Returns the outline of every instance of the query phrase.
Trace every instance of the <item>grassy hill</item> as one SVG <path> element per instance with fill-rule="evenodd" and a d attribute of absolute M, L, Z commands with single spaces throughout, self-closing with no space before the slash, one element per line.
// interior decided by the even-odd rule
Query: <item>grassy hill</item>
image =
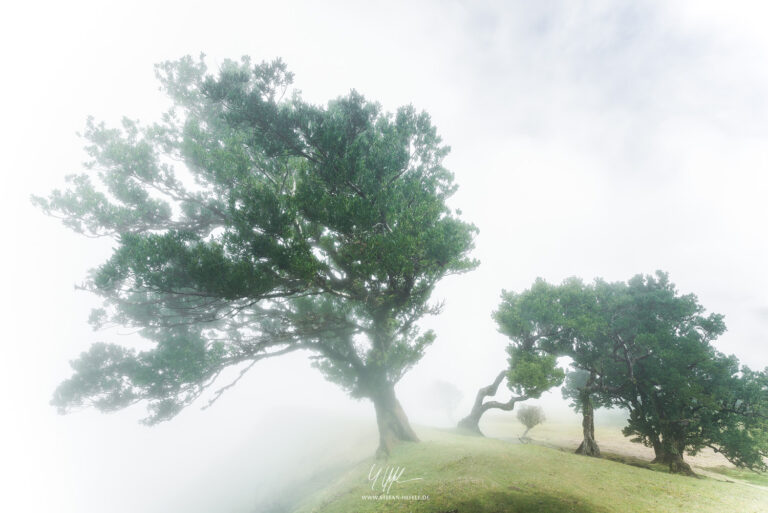
<path fill-rule="evenodd" d="M 564 450 L 535 444 L 517 444 L 495 439 L 464 436 L 447 431 L 421 429 L 422 443 L 400 445 L 386 463 L 376 462 L 373 458 L 363 461 L 321 490 L 304 499 L 296 511 L 300 513 L 365 513 L 369 512 L 438 513 L 529 512 L 554 513 L 566 512 L 577 513 L 658 513 L 663 512 L 768 513 L 768 488 L 741 481 L 726 481 L 703 477 L 698 479 L 678 476 L 609 460 L 583 457 Z M 393 469 L 403 472 L 386 492 L 382 476 Z M 371 480 L 378 470 L 383 470 L 376 481 Z M 725 468 L 723 473 L 736 472 Z"/>

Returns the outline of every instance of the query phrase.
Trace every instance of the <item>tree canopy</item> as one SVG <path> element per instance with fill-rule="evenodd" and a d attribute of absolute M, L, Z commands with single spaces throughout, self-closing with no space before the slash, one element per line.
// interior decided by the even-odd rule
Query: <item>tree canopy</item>
<path fill-rule="evenodd" d="M 584 415 L 584 442 L 580 448 L 587 454 L 600 454 L 594 439 L 593 406 L 621 406 L 629 411 L 628 425 L 623 429 L 626 435 L 655 449 L 658 461 L 669 463 L 673 471 L 690 473 L 690 468 L 683 460 L 683 453 L 694 454 L 708 446 L 738 465 L 765 471 L 768 448 L 768 371 L 756 372 L 740 365 L 734 356 L 727 357 L 715 349 L 712 342 L 726 330 L 722 315 L 707 314 L 694 294 L 680 295 L 665 273 L 659 272 L 654 276 L 638 275 L 626 282 L 609 283 L 599 279 L 588 285 L 576 279 L 568 279 L 557 287 L 539 279 L 529 290 L 519 294 L 507 293 L 498 315 L 508 331 L 546 354 L 570 357 L 574 368 L 565 392 Z"/>
<path fill-rule="evenodd" d="M 200 396 L 228 366 L 238 366 L 244 372 L 259 360 L 299 350 L 310 351 L 318 370 L 353 396 L 371 398 L 376 406 L 383 447 L 395 439 L 416 439 L 394 395 L 393 385 L 419 360 L 435 334 L 420 332 L 417 323 L 424 315 L 439 313 L 441 304 L 429 301 L 435 284 L 446 275 L 467 272 L 478 264 L 468 256 L 477 230 L 446 203 L 457 187 L 442 162 L 448 151 L 427 114 L 407 105 L 390 114 L 354 91 L 323 106 L 308 104 L 292 86 L 293 76 L 281 60 L 253 64 L 249 58 L 224 62 L 216 75 L 209 73 L 203 59 L 184 58 L 156 66 L 157 77 L 174 105 L 159 122 L 146 126 L 125 118 L 118 129 L 90 119 L 84 134 L 90 159 L 83 174 L 68 176 L 69 188 L 32 201 L 72 229 L 90 237 L 112 237 L 116 243 L 111 258 L 92 271 L 83 287 L 104 299 L 90 319 L 95 328 L 113 325 L 136 327 L 155 347 L 139 353 L 116 345 L 97 343 L 72 364 L 76 373 L 58 388 L 53 401 L 62 411 L 85 403 L 107 411 L 140 401 L 149 402 L 148 424 L 169 419 Z"/>

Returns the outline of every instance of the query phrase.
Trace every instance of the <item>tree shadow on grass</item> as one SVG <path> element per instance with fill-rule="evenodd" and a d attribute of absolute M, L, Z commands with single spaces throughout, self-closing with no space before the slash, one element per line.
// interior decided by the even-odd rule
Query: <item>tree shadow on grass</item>
<path fill-rule="evenodd" d="M 572 496 L 560 495 L 556 496 L 538 492 L 521 490 L 510 487 L 510 491 L 489 491 L 478 495 L 468 500 L 459 501 L 447 508 L 443 507 L 424 508 L 423 512 L 438 513 L 590 513 L 610 513 L 606 509 L 589 503 L 581 499 Z"/>

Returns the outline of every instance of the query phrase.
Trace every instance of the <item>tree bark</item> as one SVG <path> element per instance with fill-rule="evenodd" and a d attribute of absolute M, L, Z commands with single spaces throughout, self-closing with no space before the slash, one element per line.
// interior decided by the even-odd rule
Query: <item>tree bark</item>
<path fill-rule="evenodd" d="M 654 435 L 649 437 L 651 440 L 652 447 L 653 447 L 655 456 L 651 463 L 663 463 L 668 464 L 671 460 L 670 456 L 666 451 L 658 436 Z"/>
<path fill-rule="evenodd" d="M 662 463 L 668 463 L 670 473 L 674 473 L 689 476 L 696 476 L 689 464 L 683 460 L 683 456 L 685 448 L 685 443 L 674 439 L 670 441 L 665 438 L 663 441 L 662 447 L 664 451 Z"/>
<path fill-rule="evenodd" d="M 689 464 L 683 460 L 682 454 L 670 454 L 669 457 L 669 467 L 670 473 L 680 474 L 693 477 L 696 476 Z"/>
<path fill-rule="evenodd" d="M 584 390 L 581 394 L 580 402 L 581 401 L 583 420 L 582 418 L 583 440 L 575 452 L 581 454 L 589 456 L 600 457 L 601 455 L 599 447 L 595 439 L 594 430 L 594 410 L 589 391 Z"/>
<path fill-rule="evenodd" d="M 470 414 L 459 421 L 457 425 L 458 428 L 464 431 L 466 431 L 479 436 L 484 436 L 479 427 L 479 421 L 482 415 L 482 412 L 477 413 L 474 409 Z"/>
<path fill-rule="evenodd" d="M 457 427 L 462 430 L 480 436 L 484 436 L 479 427 L 479 422 L 483 414 L 490 409 L 500 409 L 505 411 L 509 411 L 513 410 L 516 403 L 527 399 L 525 396 L 519 397 L 514 397 L 505 403 L 501 403 L 496 401 L 483 402 L 486 397 L 495 395 L 500 384 L 506 375 L 506 371 L 501 371 L 497 376 L 493 383 L 483 388 L 479 389 L 472 409 L 466 417 L 459 421 Z"/>
<path fill-rule="evenodd" d="M 389 384 L 382 387 L 371 396 L 376 413 L 380 439 L 379 446 L 376 453 L 376 457 L 386 459 L 390 454 L 393 447 L 402 441 L 418 442 L 419 438 L 413 430 L 403 409 L 395 395 L 394 386 Z"/>

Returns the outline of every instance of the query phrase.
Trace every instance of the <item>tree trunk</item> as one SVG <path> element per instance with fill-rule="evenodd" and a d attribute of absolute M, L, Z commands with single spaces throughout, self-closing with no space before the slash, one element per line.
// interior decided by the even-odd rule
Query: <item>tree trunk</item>
<path fill-rule="evenodd" d="M 684 461 L 682 454 L 670 454 L 669 457 L 669 467 L 670 473 L 674 473 L 689 476 L 696 476 L 689 464 Z"/>
<path fill-rule="evenodd" d="M 469 415 L 465 417 L 459 421 L 457 427 L 462 430 L 481 436 L 484 436 L 479 427 L 479 422 L 482 415 L 485 412 L 481 409 L 477 410 L 473 408 Z"/>
<path fill-rule="evenodd" d="M 650 437 L 655 456 L 651 463 L 663 463 L 668 464 L 671 460 L 670 456 L 665 449 L 658 436 L 654 435 Z"/>
<path fill-rule="evenodd" d="M 595 439 L 594 430 L 594 410 L 592 402 L 588 391 L 581 392 L 581 402 L 583 418 L 582 422 L 583 432 L 583 441 L 577 449 L 575 453 L 589 456 L 600 457 L 601 455 L 599 447 Z"/>
<path fill-rule="evenodd" d="M 684 461 L 683 456 L 685 448 L 685 443 L 679 441 L 674 439 L 670 442 L 665 438 L 663 441 L 663 448 L 665 452 L 663 456 L 663 462 L 668 464 L 669 466 L 670 473 L 674 473 L 689 476 L 696 476 L 689 464 Z"/>
<path fill-rule="evenodd" d="M 389 384 L 384 386 L 371 397 L 375 408 L 380 438 L 380 442 L 376 454 L 376 458 L 387 458 L 393 447 L 399 442 L 404 441 L 419 442 L 418 438 L 413 430 L 403 409 L 395 395 L 394 386 Z"/>
<path fill-rule="evenodd" d="M 493 383 L 480 389 L 477 394 L 471 412 L 458 423 L 457 428 L 463 431 L 480 436 L 484 436 L 479 427 L 479 422 L 482 416 L 487 410 L 495 408 L 507 411 L 513 410 L 516 402 L 523 401 L 528 398 L 524 396 L 520 397 L 514 397 L 505 403 L 501 403 L 496 401 L 483 402 L 486 397 L 495 395 L 500 384 L 506 375 L 506 371 L 501 371 L 497 376 Z"/>

